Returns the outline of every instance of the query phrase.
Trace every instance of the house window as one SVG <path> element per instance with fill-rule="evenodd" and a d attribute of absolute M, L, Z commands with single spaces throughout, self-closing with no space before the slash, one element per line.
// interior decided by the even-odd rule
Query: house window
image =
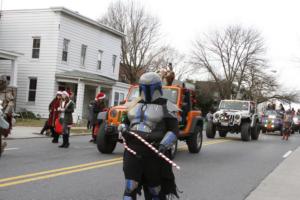
<path fill-rule="evenodd" d="M 32 58 L 37 59 L 39 58 L 40 54 L 40 44 L 41 40 L 40 37 L 33 37 L 33 43 L 32 54 Z"/>
<path fill-rule="evenodd" d="M 119 92 L 115 92 L 114 99 L 114 106 L 121 104 L 119 103 L 122 102 L 124 99 L 124 93 Z"/>
<path fill-rule="evenodd" d="M 66 39 L 64 39 L 63 42 L 63 46 L 62 57 L 62 61 L 63 61 L 67 62 L 68 56 L 68 49 L 70 40 Z"/>
<path fill-rule="evenodd" d="M 29 78 L 29 87 L 28 98 L 28 102 L 35 102 L 36 98 L 37 81 L 37 78 Z"/>
<path fill-rule="evenodd" d="M 81 48 L 81 56 L 80 63 L 83 67 L 85 64 L 85 60 L 86 56 L 87 46 L 86 45 L 82 45 Z"/>
<path fill-rule="evenodd" d="M 113 73 L 115 70 L 116 60 L 117 56 L 115 55 L 113 55 L 112 57 L 112 61 Z"/>
<path fill-rule="evenodd" d="M 97 69 L 100 70 L 101 70 L 102 60 L 103 51 L 99 50 L 98 51 L 97 64 Z"/>

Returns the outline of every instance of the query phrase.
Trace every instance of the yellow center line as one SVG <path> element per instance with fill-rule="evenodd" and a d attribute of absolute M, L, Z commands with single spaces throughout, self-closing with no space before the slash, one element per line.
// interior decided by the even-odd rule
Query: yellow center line
<path fill-rule="evenodd" d="M 122 160 L 122 157 L 117 157 L 117 158 L 106 160 L 99 161 L 82 164 L 77 165 L 69 167 L 60 168 L 52 170 L 43 171 L 34 173 L 27 174 L 13 177 L 5 178 L 0 179 L 0 183 L 1 183 L 14 180 L 31 177 L 41 175 L 52 173 L 54 173 L 63 171 L 70 170 L 78 168 L 86 167 L 88 166 L 100 164 L 114 162 L 114 161 L 118 161 Z"/>
<path fill-rule="evenodd" d="M 68 167 L 61 168 L 50 170 L 33 173 L 18 176 L 5 178 L 0 179 L 0 188 L 5 187 L 31 182 L 55 177 L 74 173 L 103 167 L 110 166 L 122 163 L 123 161 L 123 157 L 117 157 L 117 158 L 105 160 L 76 165 Z M 203 146 L 221 143 L 230 141 L 232 140 L 226 139 L 219 139 L 217 140 L 213 140 L 205 142 L 203 142 Z M 185 150 L 188 148 L 185 146 L 181 146 L 177 148 L 180 151 Z"/>
<path fill-rule="evenodd" d="M 89 170 L 93 169 L 100 168 L 107 166 L 115 165 L 123 162 L 121 159 L 120 161 L 116 161 L 102 164 L 88 167 L 76 169 L 68 171 L 58 172 L 60 173 L 55 173 L 47 175 L 30 178 L 16 181 L 0 184 L 0 188 L 9 186 L 16 185 L 24 183 L 36 181 L 40 180 L 47 179 L 63 175 L 65 175 L 78 172 Z"/>

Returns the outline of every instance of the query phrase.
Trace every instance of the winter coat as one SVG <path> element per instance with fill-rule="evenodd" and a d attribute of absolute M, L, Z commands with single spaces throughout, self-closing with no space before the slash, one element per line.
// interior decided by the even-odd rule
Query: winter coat
<path fill-rule="evenodd" d="M 64 110 L 61 116 L 63 119 L 63 123 L 70 125 L 73 124 L 73 118 L 72 113 L 74 112 L 75 106 L 74 102 L 71 100 L 69 100 L 69 101 L 65 103 L 64 108 Z"/>
<path fill-rule="evenodd" d="M 103 112 L 103 111 L 105 108 L 106 107 L 104 102 L 103 101 L 101 102 L 94 101 L 93 104 L 93 116 L 91 122 L 92 125 L 95 125 L 97 122 L 97 117 L 99 112 Z"/>
<path fill-rule="evenodd" d="M 58 111 L 58 107 L 59 108 L 61 104 L 61 100 L 56 98 L 54 99 L 53 99 L 51 103 L 49 105 L 49 110 L 50 114 L 49 112 L 48 126 L 54 127 L 55 121 L 59 116 L 60 112 Z"/>

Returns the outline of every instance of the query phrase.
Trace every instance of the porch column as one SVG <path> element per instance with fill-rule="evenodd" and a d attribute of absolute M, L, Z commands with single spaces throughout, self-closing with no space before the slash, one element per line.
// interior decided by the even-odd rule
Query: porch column
<path fill-rule="evenodd" d="M 18 69 L 17 60 L 12 60 L 11 63 L 11 71 L 10 86 L 18 87 L 17 86 L 17 75 Z"/>
<path fill-rule="evenodd" d="M 76 115 L 77 113 L 76 122 L 77 120 L 78 119 L 82 120 L 83 112 L 84 96 L 85 85 L 84 82 L 83 82 L 79 80 L 78 82 L 77 91 L 76 108 Z"/>

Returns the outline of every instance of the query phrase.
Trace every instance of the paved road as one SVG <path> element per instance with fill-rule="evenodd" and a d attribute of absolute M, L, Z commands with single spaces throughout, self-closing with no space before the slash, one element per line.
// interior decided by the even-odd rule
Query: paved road
<path fill-rule="evenodd" d="M 94 145 L 87 142 L 90 137 L 84 136 L 71 137 L 71 145 L 69 149 L 60 149 L 45 138 L 17 140 L 9 140 L 8 149 L 0 160 L 0 200 L 52 200 L 56 199 L 63 200 L 119 200 L 123 191 L 122 157 L 122 148 L 120 144 L 113 155 L 105 155 L 98 153 Z M 272 135 L 262 135 L 259 141 L 245 143 L 240 141 L 237 137 L 231 137 L 227 140 L 220 139 L 206 140 L 200 154 L 189 154 L 184 147 L 177 155 L 175 161 L 183 168 L 175 173 L 179 189 L 183 191 L 180 199 L 187 200 L 242 200 L 272 171 L 284 160 L 283 155 L 290 150 L 295 150 L 299 145 L 300 135 L 291 136 L 288 142 L 281 141 L 279 136 Z"/>

